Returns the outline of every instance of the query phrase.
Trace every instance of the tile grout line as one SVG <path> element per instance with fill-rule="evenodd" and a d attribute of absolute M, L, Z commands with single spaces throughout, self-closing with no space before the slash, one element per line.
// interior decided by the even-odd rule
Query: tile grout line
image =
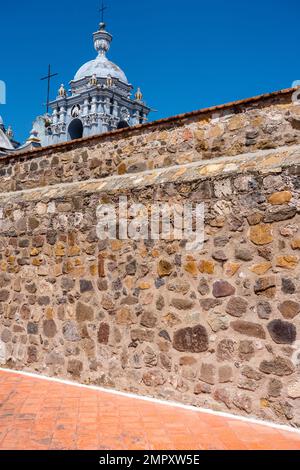
<path fill-rule="evenodd" d="M 112 395 L 121 396 L 159 405 L 164 405 L 170 407 L 201 413 L 208 414 L 225 418 L 268 427 L 275 429 L 300 435 L 300 429 L 293 428 L 287 425 L 279 424 L 261 420 L 254 418 L 236 415 L 230 413 L 212 410 L 195 406 L 182 404 L 177 402 L 163 400 L 147 396 L 144 396 L 122 391 L 104 388 L 94 385 L 87 385 L 63 379 L 56 378 L 29 372 L 9 369 L 0 367 L 0 372 L 5 372 L 8 374 L 15 374 L 42 380 L 85 389 L 101 392 Z"/>

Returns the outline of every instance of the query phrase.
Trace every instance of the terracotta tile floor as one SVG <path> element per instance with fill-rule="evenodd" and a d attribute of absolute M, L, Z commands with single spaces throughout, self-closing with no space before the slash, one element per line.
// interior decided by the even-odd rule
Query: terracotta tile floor
<path fill-rule="evenodd" d="M 229 449 L 300 449 L 300 433 L 296 433 L 209 414 L 204 412 L 197 412 L 103 392 L 21 375 L 8 371 L 0 371 L 0 449 L 91 449 L 110 450 L 139 449 L 143 450 L 174 449 L 182 450 Z"/>

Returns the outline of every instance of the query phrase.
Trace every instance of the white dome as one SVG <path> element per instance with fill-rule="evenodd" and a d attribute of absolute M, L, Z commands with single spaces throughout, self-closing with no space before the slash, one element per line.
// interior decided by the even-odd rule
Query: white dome
<path fill-rule="evenodd" d="M 74 78 L 74 81 L 77 81 L 87 77 L 91 77 L 95 74 L 97 78 L 106 78 L 110 75 L 113 78 L 119 79 L 122 82 L 128 84 L 127 78 L 124 72 L 116 65 L 107 59 L 105 55 L 98 55 L 97 58 L 84 64 L 77 72 Z"/>

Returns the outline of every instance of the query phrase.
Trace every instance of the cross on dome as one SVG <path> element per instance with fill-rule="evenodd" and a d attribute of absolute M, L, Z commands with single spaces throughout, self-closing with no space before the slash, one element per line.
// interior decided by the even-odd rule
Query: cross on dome
<path fill-rule="evenodd" d="M 101 14 L 101 19 L 102 17 L 101 21 L 103 25 L 104 23 L 104 11 L 108 9 L 108 8 L 104 3 L 102 0 L 102 6 L 99 10 Z"/>

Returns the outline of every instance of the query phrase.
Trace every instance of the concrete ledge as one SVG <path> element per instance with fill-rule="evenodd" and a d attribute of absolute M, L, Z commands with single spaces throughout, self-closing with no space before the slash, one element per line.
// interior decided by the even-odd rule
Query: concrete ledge
<path fill-rule="evenodd" d="M 210 178 L 223 178 L 233 174 L 259 173 L 263 174 L 267 172 L 279 172 L 286 167 L 293 167 L 294 171 L 300 164 L 300 145 L 286 146 L 275 149 L 263 150 L 251 153 L 247 153 L 232 157 L 228 156 L 220 157 L 216 160 L 208 160 L 146 171 L 141 173 L 127 174 L 120 176 L 113 176 L 101 179 L 92 179 L 84 182 L 80 181 L 69 183 L 65 183 L 49 186 L 0 194 L 0 203 L 21 199 L 25 201 L 34 201 L 42 198 L 51 199 L 62 198 L 68 196 L 80 195 L 105 192 L 116 192 L 121 190 L 134 189 L 150 186 L 155 186 L 170 183 L 190 182 L 192 181 Z"/>

